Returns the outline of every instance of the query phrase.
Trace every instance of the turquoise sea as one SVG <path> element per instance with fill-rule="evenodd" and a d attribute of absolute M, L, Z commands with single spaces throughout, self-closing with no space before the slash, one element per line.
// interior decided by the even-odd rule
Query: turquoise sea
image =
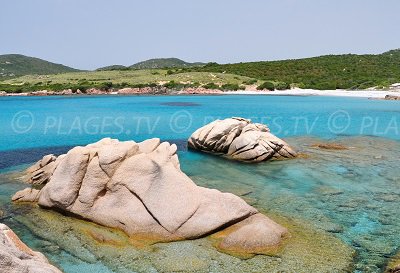
<path fill-rule="evenodd" d="M 0 220 L 14 229 L 24 242 L 34 249 L 43 252 L 51 262 L 66 272 L 283 272 L 383 272 L 394 256 L 400 254 L 400 167 L 400 104 L 396 101 L 372 100 L 360 98 L 275 96 L 250 96 L 229 95 L 225 96 L 128 96 L 58 97 L 0 97 L 0 208 L 4 213 Z M 20 180 L 19 171 L 48 153 L 62 154 L 72 146 L 91 143 L 105 137 L 139 141 L 153 137 L 178 144 L 181 167 L 198 185 L 215 188 L 242 196 L 249 203 L 289 228 L 293 236 L 283 254 L 278 257 L 257 256 L 246 261 L 216 251 L 207 238 L 197 240 L 155 245 L 150 248 L 137 246 L 122 234 L 100 227 L 28 205 L 14 205 L 9 199 L 18 190 L 26 187 Z M 244 117 L 268 125 L 273 133 L 284 139 L 297 149 L 303 156 L 294 160 L 255 164 L 240 164 L 205 154 L 187 151 L 186 140 L 194 130 L 214 120 L 234 116 Z M 315 144 L 327 142 L 341 144 L 349 148 L 345 150 L 325 150 L 316 148 Z M 110 244 L 93 243 L 93 233 L 100 233 L 114 243 Z"/>

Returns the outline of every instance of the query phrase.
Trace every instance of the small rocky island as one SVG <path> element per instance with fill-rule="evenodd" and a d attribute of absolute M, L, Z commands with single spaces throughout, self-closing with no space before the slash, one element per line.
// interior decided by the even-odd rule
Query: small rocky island
<path fill-rule="evenodd" d="M 253 123 L 247 119 L 234 117 L 226 119 L 214 121 L 195 131 L 188 140 L 188 144 L 189 148 L 219 155 L 223 155 L 235 160 L 250 162 L 258 162 L 279 159 L 293 158 L 297 156 L 296 152 L 285 142 L 272 134 L 266 125 L 257 123 Z"/>
<path fill-rule="evenodd" d="M 235 195 L 197 186 L 192 180 L 181 171 L 177 153 L 177 146 L 157 139 L 151 139 L 138 143 L 131 141 L 122 142 L 107 138 L 96 143 L 81 147 L 75 147 L 66 154 L 58 156 L 48 155 L 28 169 L 28 182 L 33 186 L 17 193 L 12 197 L 15 202 L 36 202 L 43 208 L 53 209 L 109 227 L 121 229 L 131 237 L 154 242 L 166 242 L 198 238 L 218 233 L 218 242 L 216 246 L 219 250 L 235 254 L 265 254 L 281 245 L 284 238 L 289 233 L 286 229 L 264 215 Z"/>

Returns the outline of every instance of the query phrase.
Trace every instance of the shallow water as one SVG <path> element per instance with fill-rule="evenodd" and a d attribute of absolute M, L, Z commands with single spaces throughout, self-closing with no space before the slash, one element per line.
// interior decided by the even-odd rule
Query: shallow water
<path fill-rule="evenodd" d="M 400 171 L 398 167 L 400 150 L 400 107 L 398 103 L 363 99 L 308 97 L 224 96 L 184 96 L 178 97 L 110 97 L 56 98 L 0 98 L 1 118 L 0 167 L 3 173 L 24 168 L 18 165 L 32 162 L 51 152 L 62 153 L 72 145 L 89 143 L 105 136 L 139 140 L 157 136 L 181 144 L 179 154 L 182 168 L 198 185 L 215 188 L 242 196 L 248 202 L 290 229 L 294 238 L 280 258 L 260 256 L 245 261 L 217 252 L 207 238 L 191 241 L 157 245 L 150 249 L 135 248 L 124 235 L 110 231 L 101 236 L 111 236 L 118 246 L 97 244 L 87 236 L 80 235 L 82 230 L 95 230 L 102 233 L 105 229 L 36 208 L 11 204 L 9 196 L 26 186 L 18 182 L 18 177 L 4 174 L 0 176 L 0 207 L 5 213 L 3 221 L 16 231 L 28 245 L 41 251 L 66 272 L 171 272 L 189 268 L 194 272 L 231 272 L 241 268 L 243 272 L 280 271 L 308 272 L 311 267 L 314 272 L 338 271 L 379 272 L 383 271 L 389 259 L 399 251 L 400 215 Z M 241 164 L 205 154 L 187 151 L 182 144 L 192 131 L 216 117 L 244 116 L 269 124 L 272 130 L 307 156 L 295 160 L 256 164 Z M 313 144 L 328 140 L 348 146 L 348 150 L 326 150 L 314 148 Z M 14 116 L 21 111 L 27 111 L 23 117 Z M 69 237 L 66 245 L 63 235 Z"/>

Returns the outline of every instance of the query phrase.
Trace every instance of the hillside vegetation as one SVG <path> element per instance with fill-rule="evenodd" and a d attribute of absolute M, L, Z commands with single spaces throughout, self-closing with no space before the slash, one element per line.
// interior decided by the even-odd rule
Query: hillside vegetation
<path fill-rule="evenodd" d="M 150 59 L 145 61 L 139 62 L 130 66 L 117 65 L 113 65 L 104 67 L 97 69 L 97 71 L 114 70 L 119 70 L 140 69 L 153 69 L 174 68 L 178 68 L 197 67 L 205 65 L 206 64 L 198 62 L 194 63 L 189 63 L 177 58 L 158 58 L 156 59 Z"/>
<path fill-rule="evenodd" d="M 3 74 L 0 74 L 0 91 L 15 92 L 25 92 L 39 90 L 50 90 L 77 89 L 84 90 L 90 88 L 110 89 L 127 87 L 166 86 L 171 89 L 187 87 L 204 87 L 210 89 L 235 90 L 247 87 L 262 90 L 280 90 L 295 87 L 325 90 L 336 89 L 349 89 L 386 88 L 392 84 L 400 82 L 400 50 L 393 50 L 377 55 L 331 55 L 294 60 L 270 61 L 229 64 L 210 63 L 205 65 L 199 63 L 188 63 L 175 58 L 153 59 L 138 63 L 129 67 L 118 65 L 110 66 L 91 72 L 78 72 L 74 69 L 33 58 L 20 55 L 6 55 L 0 56 L 0 68 Z M 21 77 L 15 76 L 29 74 Z"/>
<path fill-rule="evenodd" d="M 8 54 L 6 55 L 0 55 L 0 80 L 2 80 L 20 76 L 24 75 L 35 74 L 45 75 L 48 74 L 53 74 L 69 72 L 78 71 L 78 70 L 59 64 L 57 64 L 40 59 L 17 54 Z"/>
<path fill-rule="evenodd" d="M 187 71 L 222 73 L 227 73 L 245 76 L 265 81 L 271 81 L 284 83 L 302 88 L 321 89 L 364 89 L 377 86 L 382 88 L 394 83 L 400 82 L 400 50 L 393 50 L 377 55 L 356 55 L 352 54 L 344 55 L 332 55 L 294 60 L 274 61 L 226 64 L 210 63 L 202 67 L 177 70 L 173 73 L 189 72 Z"/>
<path fill-rule="evenodd" d="M 227 73 L 190 72 L 171 75 L 166 69 L 149 69 L 147 70 L 124 70 L 81 72 L 67 73 L 51 75 L 28 75 L 0 82 L 0 91 L 13 92 L 25 92 L 41 90 L 48 90 L 57 91 L 67 89 L 86 91 L 85 90 L 91 88 L 107 89 L 128 87 L 165 86 L 171 89 L 179 89 L 187 87 L 197 87 L 204 86 L 213 89 L 215 88 L 237 90 L 241 84 L 248 82 L 256 83 L 258 81 L 248 77 L 235 75 Z"/>
<path fill-rule="evenodd" d="M 196 67 L 204 65 L 203 63 L 192 63 L 186 62 L 177 58 L 160 58 L 156 59 L 152 59 L 137 63 L 131 66 L 130 67 L 130 68 L 135 69 L 154 69 L 167 68 L 180 67 L 178 68 L 185 67 Z"/>

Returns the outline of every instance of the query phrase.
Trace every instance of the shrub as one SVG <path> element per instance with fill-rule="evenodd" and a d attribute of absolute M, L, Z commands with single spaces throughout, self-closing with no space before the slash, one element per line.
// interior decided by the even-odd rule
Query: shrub
<path fill-rule="evenodd" d="M 364 89 L 369 88 L 374 86 L 374 83 L 371 81 L 368 81 L 364 82 L 358 85 L 357 88 L 358 89 Z"/>
<path fill-rule="evenodd" d="M 185 86 L 184 84 L 178 83 L 172 80 L 172 81 L 169 82 L 164 84 L 165 85 L 162 85 L 168 89 L 172 89 L 179 90 L 184 88 Z"/>
<path fill-rule="evenodd" d="M 335 90 L 336 88 L 336 83 L 334 82 L 321 82 L 319 83 L 313 84 L 309 86 L 306 87 L 308 88 L 320 90 Z"/>
<path fill-rule="evenodd" d="M 103 82 L 97 87 L 101 88 L 99 89 L 108 90 L 112 88 L 113 87 L 113 83 L 111 82 Z M 81 88 L 78 89 L 82 90 Z"/>
<path fill-rule="evenodd" d="M 129 87 L 134 88 L 143 88 L 149 85 L 143 84 L 132 84 L 130 85 L 129 86 Z"/>
<path fill-rule="evenodd" d="M 212 67 L 217 67 L 218 65 L 218 63 L 214 62 L 210 62 L 208 63 L 203 67 L 207 68 Z"/>
<path fill-rule="evenodd" d="M 206 89 L 220 89 L 220 87 L 214 83 L 209 83 L 202 86 L 202 87 Z"/>
<path fill-rule="evenodd" d="M 225 84 L 221 86 L 221 89 L 225 91 L 236 91 L 240 89 L 239 85 L 237 84 Z"/>
<path fill-rule="evenodd" d="M 285 90 L 290 89 L 290 85 L 284 82 L 277 82 L 279 83 L 275 84 L 275 88 L 278 90 Z"/>
<path fill-rule="evenodd" d="M 246 80 L 242 82 L 243 84 L 248 85 L 252 85 L 258 82 L 257 81 L 256 79 L 248 79 L 250 80 Z"/>
<path fill-rule="evenodd" d="M 259 86 L 258 85 L 257 90 L 268 90 L 272 91 L 275 90 L 275 86 L 273 82 L 265 81 L 267 82 L 265 82 Z"/>
<path fill-rule="evenodd" d="M 305 84 L 301 82 L 302 83 L 294 83 L 290 84 L 291 89 L 292 88 L 296 88 L 305 89 L 306 87 L 306 85 Z"/>

